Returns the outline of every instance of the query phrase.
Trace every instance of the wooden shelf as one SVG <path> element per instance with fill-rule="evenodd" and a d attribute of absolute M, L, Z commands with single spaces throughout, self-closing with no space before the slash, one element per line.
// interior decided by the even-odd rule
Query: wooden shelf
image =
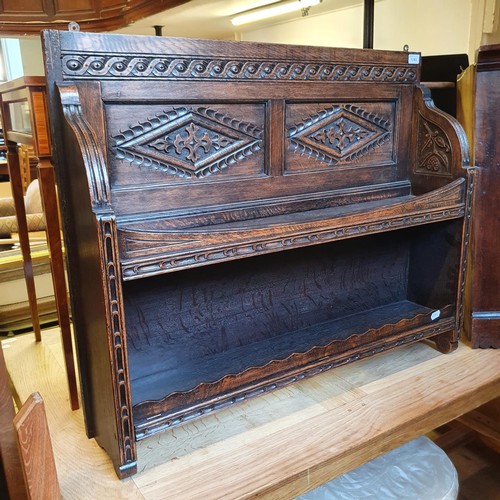
<path fill-rule="evenodd" d="M 47 75 L 53 98 L 55 154 L 68 240 L 69 274 L 72 279 L 73 315 L 80 359 L 87 430 L 108 452 L 121 479 L 137 473 L 136 438 L 248 398 L 336 366 L 429 337 L 443 353 L 456 349 L 461 321 L 465 259 L 474 171 L 469 168 L 463 130 L 435 107 L 419 84 L 420 66 L 408 61 L 408 54 L 340 49 L 151 38 L 113 37 L 47 31 L 45 38 Z M 128 58 L 138 42 L 137 64 L 130 73 L 120 58 Z M 172 67 L 164 62 L 165 53 L 188 59 Z"/>
<path fill-rule="evenodd" d="M 247 498 L 258 494 L 265 498 L 291 498 L 360 465 L 376 456 L 429 431 L 500 395 L 500 350 L 472 349 L 462 344 L 451 354 L 443 355 L 424 343 L 410 345 L 331 370 L 315 377 L 223 410 L 195 421 L 138 442 L 138 473 L 132 478 L 121 481 L 117 479 L 110 459 L 95 441 L 86 438 L 81 410 L 71 412 L 69 408 L 59 330 L 44 331 L 44 343 L 36 344 L 31 335 L 23 335 L 3 342 L 7 367 L 22 402 L 36 389 L 44 396 L 61 491 L 64 498 L 160 498 L 167 491 L 175 499 Z"/>
<path fill-rule="evenodd" d="M 184 353 L 177 351 L 175 356 L 169 356 L 168 350 L 159 349 L 155 346 L 150 346 L 152 350 L 143 350 L 136 352 L 130 348 L 129 355 L 133 360 L 131 371 L 131 380 L 135 405 L 140 401 L 158 400 L 171 391 L 187 391 L 202 383 L 213 383 L 225 376 L 235 376 L 253 367 L 262 366 L 273 360 L 286 360 L 290 355 L 304 353 L 311 349 L 322 347 L 340 340 L 344 340 L 353 335 L 361 335 L 369 329 L 375 330 L 389 324 L 406 323 L 404 328 L 409 328 L 408 323 L 412 322 L 421 327 L 422 315 L 429 323 L 432 310 L 409 301 L 399 301 L 376 308 L 314 325 L 225 351 L 209 356 L 193 358 L 187 345 Z M 150 373 L 145 375 L 147 367 Z M 134 377 L 136 371 L 138 376 Z"/>
<path fill-rule="evenodd" d="M 139 222 L 117 222 L 121 249 L 123 279 L 129 280 L 188 267 L 192 267 L 250 256 L 344 239 L 464 217 L 465 179 L 458 179 L 440 188 L 417 196 L 409 195 L 342 206 L 337 206 L 238 221 L 215 223 L 192 228 L 194 217 L 151 219 Z"/>
<path fill-rule="evenodd" d="M 428 325 L 428 330 L 434 332 L 438 328 L 444 331 L 453 327 L 453 306 L 447 306 L 441 311 L 436 311 L 407 300 L 403 300 L 325 322 L 270 338 L 203 357 L 193 356 L 188 344 L 184 344 L 184 351 L 161 349 L 155 344 L 139 353 L 130 348 L 131 383 L 134 408 L 134 418 L 137 439 L 141 439 L 152 433 L 212 411 L 217 408 L 266 392 L 277 387 L 282 387 L 310 375 L 319 373 L 352 360 L 352 352 L 339 357 L 338 353 L 347 349 L 338 342 L 350 340 L 350 346 L 364 345 L 361 337 L 369 331 L 376 336 L 383 336 L 389 325 L 393 336 L 400 335 L 399 343 L 403 344 L 414 337 L 406 333 L 419 330 L 420 338 L 425 337 L 424 325 Z M 248 378 L 249 373 L 277 360 L 274 370 L 276 377 L 272 383 L 260 385 L 255 382 L 255 375 L 246 393 L 240 391 L 235 397 L 231 394 L 217 395 L 200 404 L 198 409 L 186 415 L 179 408 L 179 402 L 187 392 L 194 391 L 211 393 L 207 386 L 224 386 L 225 378 Z M 322 352 L 321 361 L 305 369 L 310 351 Z M 372 355 L 374 343 L 366 345 L 364 350 L 355 355 L 357 359 Z M 279 376 L 285 369 L 290 370 L 286 376 Z M 154 414 L 154 418 L 147 417 Z"/>
<path fill-rule="evenodd" d="M 123 290 L 128 339 L 127 343 L 134 422 L 137 439 L 220 408 L 353 360 L 370 356 L 385 349 L 448 332 L 455 328 L 456 306 L 452 291 L 457 278 L 452 267 L 456 257 L 447 250 L 450 235 L 456 231 L 456 220 L 435 223 L 422 234 L 423 228 L 416 227 L 366 236 L 364 245 L 360 246 L 352 239 L 295 249 L 282 254 L 276 253 L 177 272 L 124 283 Z M 377 346 L 377 342 L 386 337 L 393 339 L 385 347 Z M 436 276 L 449 276 L 437 287 L 434 280 Z M 196 404 L 192 409 L 185 403 L 195 399 Z M 432 270 L 428 261 L 431 255 L 433 263 Z"/>

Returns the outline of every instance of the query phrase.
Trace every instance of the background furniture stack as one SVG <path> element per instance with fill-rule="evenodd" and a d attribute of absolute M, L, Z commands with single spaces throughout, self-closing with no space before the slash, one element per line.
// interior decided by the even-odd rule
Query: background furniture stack
<path fill-rule="evenodd" d="M 483 46 L 478 51 L 476 64 L 469 67 L 459 78 L 459 117 L 467 133 L 472 152 L 473 164 L 478 167 L 477 186 L 473 203 L 473 212 L 465 320 L 464 326 L 465 332 L 473 347 L 500 347 L 500 167 L 500 45 Z"/>
<path fill-rule="evenodd" d="M 68 301 L 64 268 L 63 250 L 59 220 L 59 213 L 53 166 L 50 161 L 51 155 L 51 142 L 48 123 L 45 81 L 44 77 L 30 77 L 26 76 L 0 85 L 0 102 L 4 137 L 7 148 L 7 156 L 10 182 L 17 220 L 19 240 L 23 259 L 23 266 L 34 333 L 37 341 L 41 340 L 40 326 L 35 285 L 24 194 L 24 187 L 31 177 L 31 156 L 24 151 L 19 154 L 18 145 L 23 144 L 32 148 L 37 158 L 38 180 L 46 226 L 47 241 L 50 255 L 52 278 L 59 323 L 61 329 L 67 369 L 71 406 L 74 410 L 79 407 L 74 363 Z"/>

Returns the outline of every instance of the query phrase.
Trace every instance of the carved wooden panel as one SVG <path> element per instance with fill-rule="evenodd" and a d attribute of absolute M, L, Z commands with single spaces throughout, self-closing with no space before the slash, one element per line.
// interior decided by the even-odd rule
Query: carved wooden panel
<path fill-rule="evenodd" d="M 234 178 L 263 175 L 265 171 L 263 151 L 264 145 L 264 126 L 265 104 L 237 104 L 183 105 L 173 106 L 113 105 L 107 106 L 107 118 L 112 139 L 110 162 L 111 188 L 118 189 L 131 185 L 168 184 L 183 182 L 207 181 L 213 178 L 227 177 Z M 119 131 L 113 124 L 120 124 Z"/>
<path fill-rule="evenodd" d="M 360 102 L 358 103 L 288 104 L 286 111 L 287 115 L 286 124 L 288 142 L 285 170 L 290 173 L 330 169 L 343 169 L 348 167 L 390 164 L 395 162 L 394 127 L 396 116 L 396 106 L 394 102 L 373 103 Z"/>
<path fill-rule="evenodd" d="M 419 158 L 415 166 L 416 173 L 423 173 L 428 175 L 451 176 L 451 167 L 452 163 L 451 154 L 452 149 L 448 139 L 440 127 L 420 116 L 418 127 L 418 144 Z"/>

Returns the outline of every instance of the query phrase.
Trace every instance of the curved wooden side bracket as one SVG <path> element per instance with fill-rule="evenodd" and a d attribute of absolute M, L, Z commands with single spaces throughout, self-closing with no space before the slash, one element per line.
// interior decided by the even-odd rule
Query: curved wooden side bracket
<path fill-rule="evenodd" d="M 99 145 L 98 139 L 96 134 L 85 118 L 80 100 L 79 90 L 75 84 L 57 84 L 60 95 L 63 112 L 67 122 L 74 133 L 79 146 L 89 182 L 90 190 L 91 202 L 94 209 L 110 208 L 110 190 L 108 173 L 103 154 Z"/>
<path fill-rule="evenodd" d="M 414 122 L 416 141 L 414 169 L 414 173 L 435 176 L 453 178 L 465 176 L 463 169 L 470 165 L 468 142 L 464 130 L 458 121 L 454 118 L 436 107 L 427 88 L 418 85 L 415 89 L 415 102 L 416 110 Z"/>

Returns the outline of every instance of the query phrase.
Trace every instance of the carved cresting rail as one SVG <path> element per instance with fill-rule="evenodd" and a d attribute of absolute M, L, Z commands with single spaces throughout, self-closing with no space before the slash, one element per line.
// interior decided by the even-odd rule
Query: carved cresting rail
<path fill-rule="evenodd" d="M 409 53 L 55 32 L 43 33 L 57 168 L 62 201 L 87 432 L 107 450 L 121 478 L 136 472 L 136 440 L 234 403 L 343 364 L 420 339 L 432 338 L 443 353 L 456 347 L 462 316 L 463 287 L 473 173 L 468 167 L 467 145 L 459 124 L 436 108 L 419 82 L 419 55 Z"/>

